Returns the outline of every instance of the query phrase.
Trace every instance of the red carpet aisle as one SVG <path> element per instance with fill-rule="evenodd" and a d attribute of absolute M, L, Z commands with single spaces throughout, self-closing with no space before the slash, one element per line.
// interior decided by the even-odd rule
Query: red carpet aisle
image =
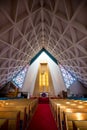
<path fill-rule="evenodd" d="M 54 119 L 52 113 L 50 109 L 49 104 L 39 104 L 33 117 L 29 125 L 29 126 L 28 130 L 58 130 Z"/>
<path fill-rule="evenodd" d="M 39 104 L 48 104 L 49 102 L 49 98 L 44 98 L 46 97 L 42 98 L 44 97 L 41 98 L 40 96 L 39 100 Z"/>

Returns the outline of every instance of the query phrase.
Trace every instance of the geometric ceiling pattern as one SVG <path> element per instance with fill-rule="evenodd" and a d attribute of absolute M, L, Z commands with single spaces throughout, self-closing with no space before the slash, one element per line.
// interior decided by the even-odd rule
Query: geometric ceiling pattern
<path fill-rule="evenodd" d="M 55 57 L 59 62 L 61 64 L 68 70 L 80 81 L 85 85 L 83 86 L 87 86 L 87 0 L 6 0 L 8 1 L 1 2 L 0 5 L 0 85 L 4 84 L 8 81 L 12 79 L 12 77 L 18 73 L 26 64 L 30 62 L 30 61 L 43 47 Z"/>

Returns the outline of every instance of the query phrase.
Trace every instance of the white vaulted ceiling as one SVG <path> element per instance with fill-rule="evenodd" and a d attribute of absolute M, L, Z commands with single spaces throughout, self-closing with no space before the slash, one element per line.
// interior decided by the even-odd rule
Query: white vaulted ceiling
<path fill-rule="evenodd" d="M 25 66 L 43 47 L 49 52 L 67 69 L 72 72 L 73 75 L 86 86 L 87 86 L 87 0 L 9 0 L 5 0 L 0 3 L 0 83 L 1 85 L 6 83 Z"/>

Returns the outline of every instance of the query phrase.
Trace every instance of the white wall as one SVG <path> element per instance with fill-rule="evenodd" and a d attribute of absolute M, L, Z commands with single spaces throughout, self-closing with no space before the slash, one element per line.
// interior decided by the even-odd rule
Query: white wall
<path fill-rule="evenodd" d="M 58 95 L 62 90 L 66 90 L 63 80 L 62 75 L 61 77 L 61 73 L 57 64 L 54 63 L 52 59 L 51 61 L 51 58 L 47 55 L 45 54 L 47 53 L 42 52 L 44 53 L 40 53 L 42 54 L 32 63 L 34 64 L 31 64 L 28 70 L 27 75 L 25 79 L 24 85 L 23 86 L 22 91 L 27 92 L 31 93 L 29 94 L 32 95 L 34 90 L 34 86 L 36 78 L 38 71 L 38 69 L 40 62 L 45 61 L 48 63 L 49 68 L 52 78 L 54 89 L 56 95 Z"/>
<path fill-rule="evenodd" d="M 77 81 L 73 83 L 69 89 L 69 93 L 72 94 L 82 95 L 87 94 L 87 88 L 83 87 L 81 83 Z"/>
<path fill-rule="evenodd" d="M 50 72 L 51 74 L 54 87 L 56 97 L 58 94 L 61 94 L 62 90 L 66 91 L 66 89 L 63 79 L 63 77 L 62 77 L 60 69 L 58 65 L 51 61 L 49 61 L 48 66 L 49 64 Z"/>
<path fill-rule="evenodd" d="M 29 92 L 30 94 L 31 95 L 32 95 L 34 88 L 34 86 L 37 74 L 38 70 L 38 64 L 39 64 L 36 60 L 33 64 L 32 62 L 32 65 L 30 65 L 26 76 L 22 90 L 24 92 Z"/>

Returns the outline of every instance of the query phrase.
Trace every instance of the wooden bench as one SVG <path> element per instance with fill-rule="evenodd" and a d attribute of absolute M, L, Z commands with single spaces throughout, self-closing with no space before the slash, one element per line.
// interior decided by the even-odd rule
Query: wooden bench
<path fill-rule="evenodd" d="M 74 121 L 72 122 L 73 126 L 73 130 L 87 130 L 87 121 Z"/>
<path fill-rule="evenodd" d="M 12 111 L 10 112 L 15 111 L 20 111 L 20 120 L 24 122 L 20 123 L 22 124 L 22 130 L 24 130 L 27 124 L 27 123 L 31 118 L 34 112 L 38 102 L 38 99 L 17 99 L 19 100 L 15 99 L 14 100 L 10 99 L 12 100 L 3 100 L 5 101 L 1 100 L 0 99 L 0 104 L 1 108 L 0 106 L 0 111 Z"/>
<path fill-rule="evenodd" d="M 8 130 L 8 120 L 6 119 L 0 119 L 0 130 Z"/>
<path fill-rule="evenodd" d="M 20 130 L 20 112 L 14 111 L 16 112 L 11 112 L 7 111 L 7 112 L 2 111 L 1 113 L 0 111 L 0 119 L 8 119 L 8 130 Z"/>
<path fill-rule="evenodd" d="M 64 128 L 63 126 L 64 130 L 73 130 L 73 122 L 76 121 L 87 121 L 87 113 L 77 113 L 79 112 L 73 113 L 69 113 L 63 112 L 64 118 Z"/>
<path fill-rule="evenodd" d="M 27 118 L 26 107 L 18 107 L 20 106 L 15 107 L 11 107 L 7 106 L 9 107 L 2 107 L 0 108 L 0 112 L 4 112 L 2 111 L 6 112 L 10 111 L 11 112 L 20 111 L 20 121 L 22 125 L 21 128 L 22 126 L 22 130 L 24 130 L 26 126 L 27 120 Z"/>
<path fill-rule="evenodd" d="M 58 122 L 60 130 L 62 130 L 62 123 L 64 120 L 64 116 L 63 112 L 72 113 L 87 113 L 87 109 L 83 109 L 73 108 L 68 107 L 70 108 L 61 109 L 59 106 L 58 108 L 58 115 L 57 113 L 58 118 Z"/>
<path fill-rule="evenodd" d="M 62 124 L 64 123 L 64 119 L 63 112 L 71 112 L 69 113 L 74 112 L 82 112 L 83 114 L 83 112 L 87 113 L 87 102 L 82 101 L 78 100 L 72 100 L 58 99 L 50 99 L 50 103 L 51 105 L 50 106 L 52 107 L 52 111 L 54 116 L 57 123 L 57 127 L 58 126 L 60 130 L 62 130 Z M 70 123 L 69 120 L 68 123 Z M 72 122 L 71 123 L 72 125 Z"/>

